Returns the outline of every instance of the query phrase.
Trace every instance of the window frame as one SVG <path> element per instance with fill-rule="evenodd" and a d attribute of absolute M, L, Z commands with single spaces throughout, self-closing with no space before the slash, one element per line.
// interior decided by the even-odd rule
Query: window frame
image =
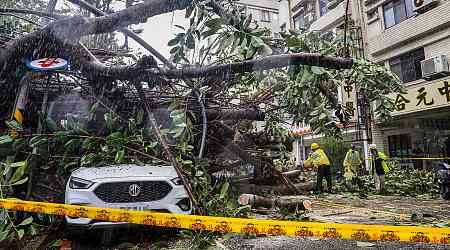
<path fill-rule="evenodd" d="M 392 135 L 388 136 L 388 140 L 389 156 L 392 157 L 407 157 L 412 155 L 412 138 L 411 134 L 407 133 L 402 133 L 404 134 L 400 134 Z"/>
<path fill-rule="evenodd" d="M 425 59 L 425 52 L 423 47 L 421 47 L 416 49 L 412 50 L 392 58 L 388 60 L 389 67 L 391 71 L 399 76 L 403 83 L 407 83 L 422 79 L 422 71 L 420 62 Z M 414 69 L 414 76 L 412 76 L 412 69 Z"/>
<path fill-rule="evenodd" d="M 414 16 L 414 12 L 413 8 L 414 8 L 413 0 L 394 0 L 383 4 L 382 7 L 383 13 L 384 29 L 388 29 L 395 26 L 400 23 Z M 387 14 L 388 12 L 392 12 L 392 16 L 393 17 L 389 18 L 393 20 L 388 23 L 387 20 Z M 401 9 L 401 13 L 397 10 Z"/>
<path fill-rule="evenodd" d="M 259 19 L 263 22 L 271 22 L 272 20 L 272 13 L 268 10 L 266 10 L 260 9 L 260 13 L 261 19 Z"/>

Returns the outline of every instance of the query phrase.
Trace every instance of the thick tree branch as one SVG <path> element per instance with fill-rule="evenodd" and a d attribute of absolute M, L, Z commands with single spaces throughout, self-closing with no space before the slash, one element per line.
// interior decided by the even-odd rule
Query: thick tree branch
<path fill-rule="evenodd" d="M 324 56 L 318 53 L 296 53 L 294 54 L 288 54 L 267 56 L 262 58 L 235 63 L 211 66 L 203 67 L 188 67 L 176 70 L 166 69 L 160 69 L 160 74 L 170 78 L 191 78 L 215 76 L 219 76 L 223 75 L 250 72 L 277 68 L 281 68 L 293 65 L 305 65 L 316 66 L 335 69 L 347 69 L 352 67 L 354 63 L 353 59 L 340 58 L 327 56 Z M 149 71 L 158 74 L 157 70 L 151 68 Z"/>
<path fill-rule="evenodd" d="M 38 16 L 46 18 L 59 19 L 66 18 L 69 16 L 60 15 L 52 13 L 49 13 L 38 11 L 23 9 L 5 8 L 0 8 L 0 13 L 10 13 L 25 14 L 29 14 Z"/>
<path fill-rule="evenodd" d="M 265 116 L 264 112 L 260 110 L 255 108 L 256 109 L 249 109 L 227 110 L 221 110 L 213 109 L 207 110 L 207 114 L 208 120 L 242 120 L 242 119 L 258 121 L 264 121 Z"/>
<path fill-rule="evenodd" d="M 169 61 L 160 53 L 151 46 L 135 33 L 127 28 L 123 28 L 119 30 L 124 34 L 132 38 L 133 39 L 152 54 L 153 55 L 167 66 L 170 68 L 174 68 L 174 65 Z M 69 0 L 71 3 L 79 5 L 80 7 L 84 8 L 93 13 L 97 16 L 104 16 L 108 14 L 96 8 L 92 5 L 82 0 Z"/>
<path fill-rule="evenodd" d="M 54 44 L 58 42 L 64 45 L 69 44 L 76 44 L 82 36 L 94 34 L 108 33 L 132 24 L 146 22 L 147 18 L 173 11 L 186 8 L 192 2 L 187 0 L 154 0 L 138 4 L 121 11 L 104 16 L 95 18 L 79 17 L 64 18 L 48 25 L 42 30 L 36 31 L 8 43 L 4 48 L 0 50 L 0 78 L 22 63 L 22 59 L 42 54 L 49 54 L 48 44 Z M 105 69 L 108 71 L 116 71 L 121 69 Z M 83 60 L 77 63 L 83 63 Z M 28 10 L 29 14 L 33 14 Z M 98 64 L 93 66 L 99 66 Z"/>

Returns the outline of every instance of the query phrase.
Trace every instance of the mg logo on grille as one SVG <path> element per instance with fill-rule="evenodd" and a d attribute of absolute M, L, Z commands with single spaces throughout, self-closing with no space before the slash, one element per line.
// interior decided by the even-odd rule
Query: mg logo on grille
<path fill-rule="evenodd" d="M 135 197 L 139 195 L 141 191 L 141 187 L 140 186 L 136 184 L 131 184 L 133 185 L 130 185 L 128 189 L 129 193 L 130 196 Z"/>

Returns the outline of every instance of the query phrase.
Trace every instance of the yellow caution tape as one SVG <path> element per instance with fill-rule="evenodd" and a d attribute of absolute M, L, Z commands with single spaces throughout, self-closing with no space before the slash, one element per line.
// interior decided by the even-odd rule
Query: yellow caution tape
<path fill-rule="evenodd" d="M 40 213 L 53 214 L 62 216 L 81 217 L 104 221 L 120 222 L 186 229 L 215 231 L 225 233 L 231 232 L 238 233 L 266 235 L 279 235 L 335 238 L 357 240 L 409 241 L 416 242 L 429 243 L 450 244 L 450 228 L 413 227 L 409 226 L 368 225 L 356 224 L 344 224 L 266 220 L 233 218 L 157 213 L 146 211 L 135 211 L 116 209 L 91 207 L 49 203 L 35 202 L 16 200 L 0 199 L 0 207 L 11 210 Z"/>
<path fill-rule="evenodd" d="M 408 158 L 392 157 L 393 158 L 387 157 L 386 160 L 449 160 L 450 158 L 450 157 L 412 157 Z M 366 159 L 370 160 L 373 158 L 369 157 Z"/>

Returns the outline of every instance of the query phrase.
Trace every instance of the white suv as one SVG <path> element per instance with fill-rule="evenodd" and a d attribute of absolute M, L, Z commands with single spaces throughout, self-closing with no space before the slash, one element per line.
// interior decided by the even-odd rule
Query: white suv
<path fill-rule="evenodd" d="M 65 200 L 66 204 L 80 205 L 107 208 L 117 208 L 133 210 L 150 210 L 158 212 L 166 212 L 184 214 L 190 214 L 192 210 L 191 203 L 184 187 L 173 166 L 163 166 L 139 165 L 129 164 L 127 165 L 116 165 L 88 168 L 80 168 L 72 172 L 66 187 Z M 106 222 L 98 221 L 87 218 L 80 218 L 66 217 L 67 226 L 69 231 L 74 233 L 92 229 L 114 229 L 120 226 L 126 226 L 128 223 Z"/>

